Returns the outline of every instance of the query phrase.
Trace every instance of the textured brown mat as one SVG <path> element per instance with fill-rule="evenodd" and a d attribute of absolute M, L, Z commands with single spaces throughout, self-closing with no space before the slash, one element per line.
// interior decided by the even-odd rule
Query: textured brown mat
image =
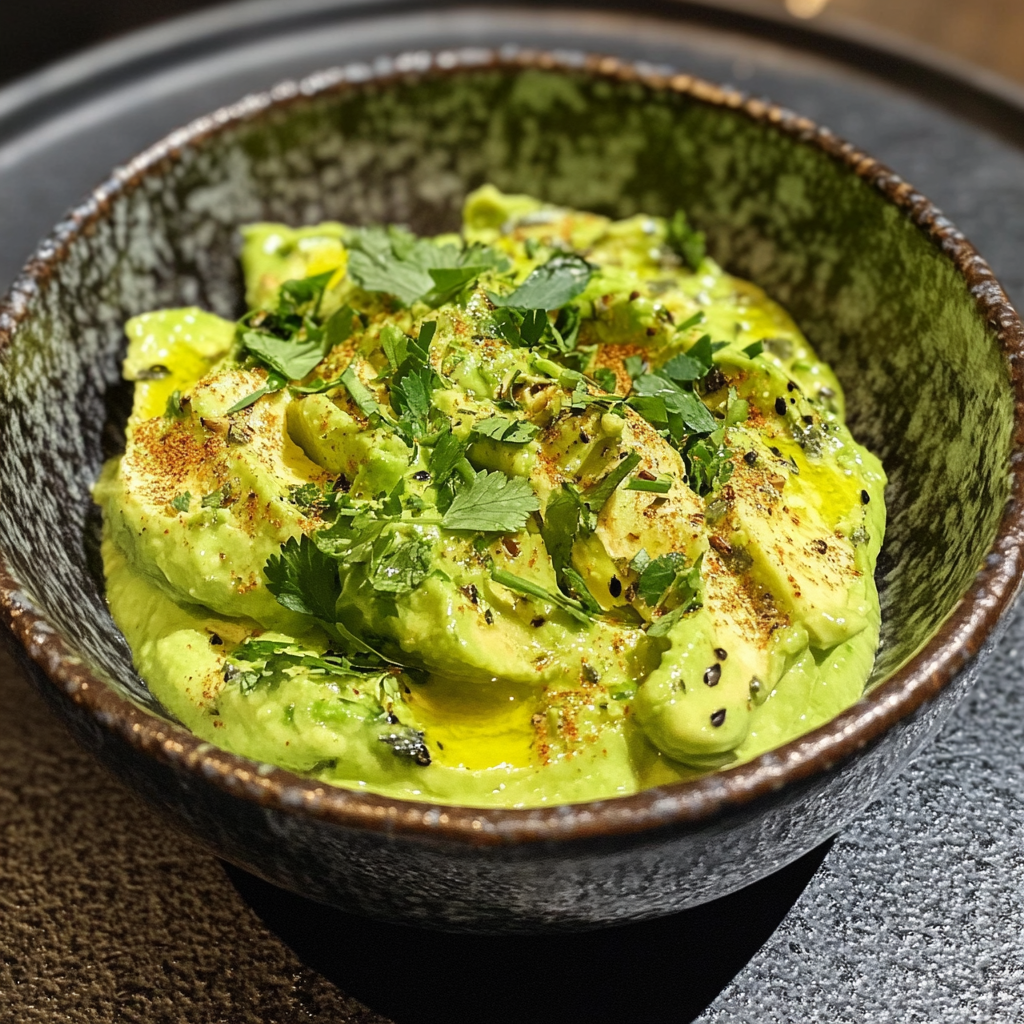
<path fill-rule="evenodd" d="M 261 923 L 228 882 L 217 860 L 167 826 L 79 749 L 33 691 L 5 650 L 0 646 L 0 1022 L 7 1024 L 124 1022 L 154 1024 L 386 1024 L 386 1020 L 347 997 L 319 975 L 303 966 L 289 949 Z"/>

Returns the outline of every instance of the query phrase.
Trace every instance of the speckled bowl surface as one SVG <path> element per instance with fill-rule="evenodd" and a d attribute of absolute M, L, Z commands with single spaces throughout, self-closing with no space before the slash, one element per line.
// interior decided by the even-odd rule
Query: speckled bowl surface
<path fill-rule="evenodd" d="M 1024 516 L 1020 505 L 1024 399 L 1019 369 L 1024 329 L 984 261 L 930 203 L 890 171 L 803 118 L 684 75 L 666 77 L 612 60 L 511 51 L 423 53 L 338 69 L 245 100 L 182 129 L 119 170 L 62 224 L 31 260 L 0 311 L 0 608 L 38 687 L 79 739 L 129 784 L 223 857 L 296 892 L 367 915 L 447 929 L 513 931 L 590 927 L 663 914 L 715 898 L 776 870 L 831 835 L 874 797 L 936 729 L 974 680 L 1021 582 Z M 889 477 L 889 527 L 878 572 L 883 611 L 883 642 L 866 698 L 825 727 L 739 768 L 615 800 L 524 811 L 440 807 L 339 790 L 220 751 L 168 720 L 132 669 L 130 653 L 106 610 L 98 554 L 98 513 L 88 491 L 104 458 L 117 449 L 131 396 L 119 373 L 127 317 L 153 308 L 196 303 L 233 317 L 241 306 L 236 227 L 249 220 L 404 222 L 423 233 L 454 228 L 464 194 L 484 182 L 615 216 L 686 208 L 727 270 L 754 280 L 785 305 L 844 382 L 854 434 L 883 458 Z"/>

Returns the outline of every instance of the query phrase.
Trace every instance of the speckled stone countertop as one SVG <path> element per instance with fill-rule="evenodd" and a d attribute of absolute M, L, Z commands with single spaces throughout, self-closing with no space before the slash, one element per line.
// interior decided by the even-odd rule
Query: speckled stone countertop
<path fill-rule="evenodd" d="M 891 788 L 833 841 L 775 879 L 690 916 L 576 940 L 466 940 L 371 925 L 305 904 L 220 864 L 142 807 L 73 745 L 9 660 L 0 657 L 0 1024 L 127 1021 L 148 1024 L 426 1022 L 683 1022 L 699 1015 L 700 1023 L 1011 1024 L 1024 1021 L 1024 616 L 1018 612 L 981 682 L 937 738 Z M 111 167 L 179 123 L 255 88 L 329 64 L 414 46 L 504 41 L 593 49 L 673 65 L 771 97 L 816 119 L 889 163 L 944 208 L 991 262 L 1019 306 L 1024 300 L 1024 131 L 1014 141 L 980 129 L 906 89 L 764 40 L 629 18 L 533 11 L 526 19 L 475 11 L 278 32 L 211 57 L 195 51 L 178 69 L 151 60 L 148 68 L 32 129 L 0 136 L 0 286 L 6 286 L 38 236 Z"/>

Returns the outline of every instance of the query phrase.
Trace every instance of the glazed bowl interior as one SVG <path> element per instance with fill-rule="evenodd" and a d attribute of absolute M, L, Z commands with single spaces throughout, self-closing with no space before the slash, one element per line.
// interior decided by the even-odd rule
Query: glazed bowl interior
<path fill-rule="evenodd" d="M 889 524 L 879 570 L 884 627 L 872 685 L 890 675 L 932 637 L 971 584 L 995 536 L 1008 496 L 1013 396 L 1004 359 L 963 274 L 906 212 L 836 157 L 719 96 L 702 98 L 700 87 L 666 88 L 585 67 L 482 66 L 333 85 L 327 80 L 237 108 L 226 128 L 214 118 L 124 170 L 60 231 L 33 280 L 17 288 L 1 327 L 9 336 L 0 364 L 0 544 L 11 573 L 44 618 L 93 675 L 157 716 L 163 713 L 132 669 L 130 652 L 106 610 L 97 550 L 98 516 L 89 493 L 104 458 L 117 449 L 130 395 L 120 378 L 125 319 L 159 307 L 197 304 L 232 318 L 242 308 L 236 229 L 248 220 L 271 219 L 298 225 L 331 218 L 353 223 L 402 222 L 423 233 L 455 228 L 465 193 L 484 183 L 615 216 L 644 212 L 666 216 L 682 206 L 708 235 L 710 253 L 731 272 L 752 279 L 788 308 L 846 388 L 850 423 L 857 438 L 882 457 L 889 476 Z"/>

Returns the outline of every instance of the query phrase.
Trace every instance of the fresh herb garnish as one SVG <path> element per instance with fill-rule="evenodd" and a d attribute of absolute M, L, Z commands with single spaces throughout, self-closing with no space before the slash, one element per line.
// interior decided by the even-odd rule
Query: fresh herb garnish
<path fill-rule="evenodd" d="M 583 492 L 582 500 L 594 514 L 598 514 L 611 496 L 622 482 L 641 462 L 641 456 L 635 452 L 630 452 L 600 481 Z"/>
<path fill-rule="evenodd" d="M 191 504 L 192 496 L 188 490 L 172 499 L 170 503 L 173 508 L 180 512 L 188 512 Z"/>
<path fill-rule="evenodd" d="M 291 641 L 271 641 L 248 638 L 234 650 L 225 662 L 225 675 L 238 682 L 240 691 L 248 696 L 262 684 L 273 686 L 286 681 L 295 670 L 303 669 L 303 674 L 326 678 L 344 678 L 367 672 L 380 674 L 380 665 L 359 665 L 348 658 L 331 652 L 316 654 Z"/>
<path fill-rule="evenodd" d="M 375 591 L 397 595 L 409 593 L 417 587 L 430 575 L 432 544 L 426 539 L 419 538 L 394 544 L 371 561 L 369 580 Z"/>
<path fill-rule="evenodd" d="M 264 385 L 236 402 L 227 410 L 226 414 L 231 415 L 244 410 L 252 405 L 260 398 L 267 394 L 277 392 L 284 388 L 287 382 L 286 378 L 274 371 L 269 371 Z"/>
<path fill-rule="evenodd" d="M 509 266 L 507 259 L 488 247 L 477 245 L 461 248 L 451 244 L 439 244 L 429 239 L 419 238 L 404 229 L 392 226 L 387 228 L 371 227 L 352 230 L 344 241 L 349 251 L 348 273 L 364 290 L 392 295 L 407 307 L 420 299 L 435 307 L 448 301 L 470 285 L 484 271 L 491 268 L 501 271 Z"/>
<path fill-rule="evenodd" d="M 561 308 L 578 295 L 585 289 L 594 270 L 593 266 L 577 254 L 558 254 L 545 263 L 535 268 L 521 284 L 509 294 L 502 296 L 488 294 L 492 302 L 498 307 L 511 307 L 528 310 L 552 310 Z"/>
<path fill-rule="evenodd" d="M 758 340 L 747 346 L 743 350 L 744 354 L 749 358 L 753 359 L 760 355 L 764 350 L 764 346 L 763 341 Z"/>
<path fill-rule="evenodd" d="M 579 494 L 569 483 L 563 483 L 561 487 L 551 493 L 543 513 L 541 535 L 554 568 L 559 586 L 567 589 L 569 585 L 565 575 L 565 569 L 570 566 L 573 545 L 578 535 L 591 533 L 596 526 L 596 518 L 583 503 Z"/>
<path fill-rule="evenodd" d="M 510 533 L 522 530 L 530 513 L 541 507 L 528 481 L 521 478 L 511 478 L 500 472 L 489 472 L 485 470 L 476 474 L 471 484 L 458 491 L 440 523 L 443 528 L 454 531 L 469 531 L 487 533 Z"/>
<path fill-rule="evenodd" d="M 648 635 L 663 636 L 679 618 L 687 612 L 701 606 L 703 599 L 703 584 L 700 572 L 702 557 L 698 557 L 694 563 L 688 565 L 685 556 L 677 552 L 671 552 L 652 560 L 642 548 L 629 565 L 639 575 L 637 593 L 641 600 L 652 610 L 664 607 L 668 613 L 655 620 L 648 629 Z"/>
<path fill-rule="evenodd" d="M 667 243 L 683 260 L 686 265 L 693 271 L 697 271 L 706 256 L 706 237 L 704 232 L 694 230 L 690 225 L 686 213 L 679 209 L 667 224 Z"/>
<path fill-rule="evenodd" d="M 499 442 L 516 445 L 526 444 L 539 433 L 539 427 L 525 420 L 511 420 L 504 417 L 495 416 L 477 421 L 473 426 L 472 430 L 475 435 Z"/>
<path fill-rule="evenodd" d="M 654 479 L 646 479 L 638 476 L 633 478 L 626 484 L 625 489 L 630 490 L 662 494 L 670 493 L 672 485 L 672 480 L 667 477 L 662 477 Z"/>
<path fill-rule="evenodd" d="M 539 585 L 501 569 L 492 568 L 491 577 L 493 581 L 514 591 L 535 598 L 564 611 L 577 621 L 588 626 L 592 618 L 581 601 L 569 598 L 562 594 L 549 591 Z"/>
<path fill-rule="evenodd" d="M 435 486 L 443 487 L 465 458 L 468 443 L 452 433 L 450 427 L 446 427 L 441 434 L 431 453 L 428 465 Z"/>
<path fill-rule="evenodd" d="M 202 497 L 200 503 L 202 508 L 207 509 L 214 509 L 222 507 L 230 503 L 231 499 L 231 489 L 230 484 L 226 484 Z"/>
<path fill-rule="evenodd" d="M 617 385 L 617 378 L 614 372 L 610 369 L 606 367 L 598 367 L 593 372 L 593 376 L 596 382 L 602 387 L 604 391 L 611 393 L 615 392 Z"/>
<path fill-rule="evenodd" d="M 176 388 L 168 397 L 165 410 L 165 417 L 173 419 L 179 419 L 184 417 L 184 411 L 182 401 L 182 392 Z"/>

